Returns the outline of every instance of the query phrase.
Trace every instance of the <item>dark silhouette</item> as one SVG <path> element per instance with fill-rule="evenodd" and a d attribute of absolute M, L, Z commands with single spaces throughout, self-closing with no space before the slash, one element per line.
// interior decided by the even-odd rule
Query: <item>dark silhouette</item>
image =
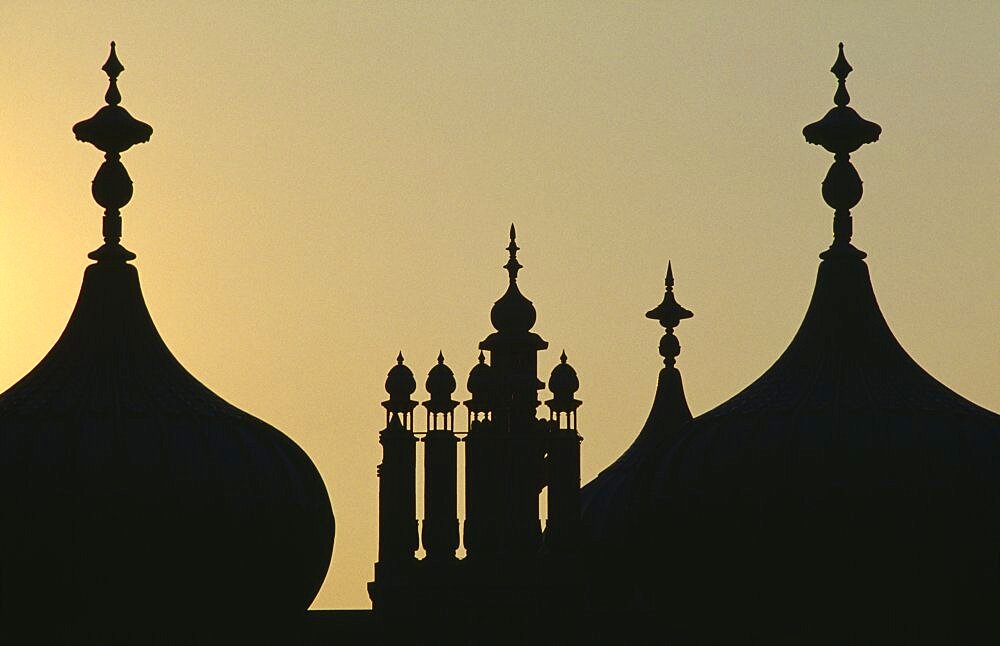
<path fill-rule="evenodd" d="M 305 453 L 280 431 L 223 401 L 193 377 L 174 358 L 158 334 L 144 302 L 132 253 L 121 246 L 121 209 L 132 196 L 132 184 L 119 153 L 149 138 L 153 130 L 122 109 L 116 79 L 123 70 L 113 47 L 104 69 L 110 80 L 105 107 L 73 128 L 78 138 L 107 153 L 93 183 L 93 197 L 104 209 L 104 244 L 89 256 L 98 262 L 87 267 L 77 305 L 61 337 L 35 369 L 0 396 L 0 477 L 2 481 L 2 530 L 0 534 L 0 631 L 14 643 L 214 643 L 237 638 L 243 643 L 266 641 L 303 616 L 324 579 L 332 549 L 334 521 L 323 480 Z M 52 607 L 53 597 L 69 602 Z"/>
<path fill-rule="evenodd" d="M 537 354 L 549 344 L 533 331 L 535 307 L 518 289 L 518 246 L 511 226 L 507 289 L 491 309 L 493 327 L 468 378 L 467 431 L 455 428 L 456 378 L 440 353 L 426 380 L 426 430 L 415 430 L 416 382 L 401 353 L 388 375 L 379 482 L 379 557 L 369 590 L 374 610 L 305 612 L 328 570 L 335 524 L 323 481 L 306 454 L 278 430 L 224 402 L 185 370 L 162 342 L 143 300 L 132 253 L 121 246 L 121 209 L 131 200 L 132 184 L 119 155 L 153 133 L 121 107 L 116 79 L 123 70 L 112 45 L 106 105 L 73 131 L 106 154 L 92 186 L 94 198 L 105 209 L 103 246 L 91 253 L 77 305 L 60 339 L 39 365 L 0 397 L 0 632 L 11 643 L 189 644 L 451 643 L 902 644 L 1000 643 L 1000 417 L 961 398 L 920 368 L 896 341 L 877 305 L 864 253 L 853 246 L 851 211 L 861 200 L 863 186 L 849 156 L 882 131 L 850 109 L 843 44 L 832 70 L 838 80 L 833 109 L 802 134 L 836 156 L 823 184 L 823 199 L 834 209 L 833 242 L 821 257 L 814 293 L 800 329 L 776 363 L 740 393 L 709 412 L 692 419 L 675 362 L 681 350 L 673 329 L 692 314 L 675 300 L 672 265 L 668 264 L 663 301 L 646 315 L 666 328 L 658 349 L 664 361 L 647 423 L 627 451 L 581 491 L 578 378 L 564 351 L 549 378 L 548 419 L 539 419 Z M 458 508 L 459 458 L 465 456 L 464 526 Z M 424 518 L 417 519 L 417 468 L 423 467 Z M 53 610 L 48 603 L 55 591 L 74 602 Z M 548 515 L 543 532 L 538 501 L 547 489 Z"/>
<path fill-rule="evenodd" d="M 607 571 L 626 572 L 615 580 L 618 594 L 633 601 L 617 615 L 662 640 L 678 643 L 911 644 L 999 643 L 1000 631 L 1000 417 L 965 400 L 922 370 L 896 341 L 878 307 L 863 253 L 851 245 L 851 210 L 861 199 L 861 182 L 848 157 L 863 144 L 877 140 L 881 130 L 847 106 L 846 76 L 850 71 L 842 49 L 832 70 L 839 80 L 834 107 L 822 120 L 803 129 L 806 139 L 836 154 L 823 186 L 823 198 L 835 210 L 833 243 L 822 255 L 814 293 L 802 325 L 786 351 L 770 369 L 731 400 L 687 423 L 678 378 L 670 408 L 660 403 L 663 381 L 646 427 L 622 459 L 585 488 L 584 525 L 596 548 L 589 555 Z M 593 599 L 603 604 L 612 591 L 598 589 Z"/>
<path fill-rule="evenodd" d="M 379 558 L 369 590 L 383 639 L 423 643 L 484 643 L 533 641 L 542 634 L 565 635 L 580 609 L 582 573 L 577 563 L 579 543 L 580 438 L 576 429 L 578 379 L 564 352 L 550 379 L 550 420 L 537 419 L 538 391 L 545 385 L 537 379 L 537 353 L 549 344 L 531 330 L 537 316 L 533 305 L 517 288 L 518 252 L 513 224 L 510 231 L 507 290 L 491 309 L 491 320 L 496 330 L 479 347 L 491 354 L 488 365 L 483 351 L 469 375 L 468 430 L 463 434 L 454 428 L 456 379 L 441 355 L 427 376 L 427 431 L 415 432 L 413 422 L 415 381 L 401 354 L 387 376 L 386 427 L 379 433 L 384 455 L 379 470 Z M 458 560 L 457 457 L 459 444 L 464 445 L 466 509 L 463 535 L 466 557 Z M 417 560 L 416 475 L 418 442 L 423 444 L 424 517 L 420 534 L 426 557 Z M 548 487 L 548 520 L 544 537 L 539 518 L 539 495 Z"/>

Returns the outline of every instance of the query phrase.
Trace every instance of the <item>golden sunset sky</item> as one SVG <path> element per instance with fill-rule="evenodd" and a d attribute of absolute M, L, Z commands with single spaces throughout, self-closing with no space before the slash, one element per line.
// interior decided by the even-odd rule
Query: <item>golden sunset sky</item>
<path fill-rule="evenodd" d="M 630 443 L 646 417 L 661 360 L 656 350 L 662 328 L 642 315 L 660 301 L 666 261 L 673 260 L 678 301 L 696 314 L 676 330 L 684 349 L 678 362 L 694 414 L 725 401 L 763 372 L 786 347 L 806 310 L 820 253 L 831 241 L 832 214 L 819 190 L 833 156 L 805 142 L 800 130 L 832 107 L 836 42 L 845 41 L 852 107 L 883 126 L 882 139 L 852 155 L 867 191 L 855 214 L 855 244 L 866 251 L 880 305 L 895 333 L 917 362 L 956 392 L 989 409 L 1000 410 L 1000 7 L 997 3 L 417 2 L 7 2 L 0 9 L 3 87 L 0 103 L 0 390 L 31 370 L 56 340 L 74 305 L 88 251 L 100 245 L 101 211 L 88 192 L 102 155 L 74 139 L 70 127 L 101 107 L 107 79 L 100 69 L 113 38 L 126 70 L 118 81 L 126 109 L 155 128 L 152 140 L 123 154 L 136 194 L 124 211 L 124 245 L 136 252 L 146 300 L 164 339 L 188 370 L 228 401 L 282 429 L 313 457 L 329 488 L 338 524 L 333 565 L 314 608 L 365 607 L 376 551 L 376 482 L 384 377 L 401 348 L 421 385 L 440 348 L 460 381 L 458 400 L 489 325 L 489 307 L 504 290 L 507 228 L 517 223 L 522 290 L 539 309 L 535 330 L 551 343 L 539 362 L 545 379 L 564 347 L 581 379 L 584 482 L 592 478 Z M 52 604 L 73 603 L 53 590 Z"/>

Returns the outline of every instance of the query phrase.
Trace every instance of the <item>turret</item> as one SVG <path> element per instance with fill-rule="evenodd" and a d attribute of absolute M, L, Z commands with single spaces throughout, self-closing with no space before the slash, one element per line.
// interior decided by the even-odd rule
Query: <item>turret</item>
<path fill-rule="evenodd" d="M 412 372 L 405 364 L 401 351 L 397 357 L 397 363 L 388 373 L 385 386 L 390 398 L 382 403 L 387 415 L 386 427 L 378 434 L 383 450 L 382 463 L 378 466 L 379 486 L 379 565 L 412 560 L 418 545 L 417 534 L 415 476 L 416 472 L 416 444 L 412 424 L 412 412 L 417 403 L 409 398 L 415 390 L 416 384 Z"/>
<path fill-rule="evenodd" d="M 548 517 L 545 536 L 546 544 L 552 552 L 564 552 L 572 550 L 578 543 L 580 519 L 580 445 L 582 438 L 577 434 L 576 412 L 582 402 L 573 396 L 579 388 L 579 380 L 575 370 L 567 361 L 567 355 L 563 350 L 560 361 L 551 372 L 548 385 L 553 397 L 545 403 L 550 410 L 550 427 L 546 465 L 548 493 Z"/>
<path fill-rule="evenodd" d="M 430 398 L 422 404 L 427 410 L 428 419 L 427 432 L 424 438 L 424 518 L 422 532 L 422 540 L 428 559 L 453 559 L 459 542 L 457 511 L 457 439 L 454 432 L 454 410 L 458 403 L 450 398 L 456 388 L 456 382 L 453 372 L 444 362 L 443 354 L 439 352 L 436 365 L 430 370 L 425 384 Z"/>

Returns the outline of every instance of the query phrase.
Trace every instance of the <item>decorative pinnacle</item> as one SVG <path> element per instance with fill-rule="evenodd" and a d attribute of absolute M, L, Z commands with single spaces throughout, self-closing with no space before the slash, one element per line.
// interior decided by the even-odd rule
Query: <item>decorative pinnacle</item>
<path fill-rule="evenodd" d="M 480 364 L 485 363 L 485 356 L 483 351 L 481 350 L 478 357 L 478 361 Z"/>
<path fill-rule="evenodd" d="M 803 128 L 803 135 L 808 143 L 820 145 L 834 155 L 834 162 L 823 181 L 822 194 L 825 202 L 835 210 L 834 223 L 834 240 L 830 248 L 822 254 L 822 258 L 837 255 L 864 258 L 866 254 L 850 244 L 853 228 L 850 210 L 858 204 L 863 194 L 862 180 L 850 160 L 850 155 L 865 144 L 877 141 L 881 133 L 881 125 L 864 120 L 853 108 L 849 107 L 850 97 L 846 88 L 846 79 L 852 69 L 844 54 L 843 42 L 839 44 L 838 58 L 830 70 L 838 80 L 838 88 L 834 97 L 835 107 L 829 110 L 822 119 Z"/>
<path fill-rule="evenodd" d="M 840 106 L 844 106 L 848 105 L 850 101 L 850 97 L 846 87 L 846 78 L 853 69 L 847 60 L 844 54 L 844 45 L 841 41 L 838 46 L 839 50 L 838 56 L 830 71 L 835 75 L 838 80 L 838 88 L 835 94 L 834 99 L 835 105 Z"/>
<path fill-rule="evenodd" d="M 671 264 L 668 260 L 668 267 L 664 283 L 665 287 L 663 299 L 657 307 L 646 313 L 646 317 L 659 321 L 665 329 L 665 335 L 660 339 L 659 350 L 660 354 L 664 359 L 665 366 L 670 367 L 675 363 L 675 358 L 680 354 L 680 344 L 673 332 L 673 330 L 681 320 L 692 317 L 693 313 L 678 304 L 673 293 L 674 279 Z"/>
<path fill-rule="evenodd" d="M 516 244 L 516 232 L 513 222 L 510 228 L 510 242 L 506 249 L 509 251 L 509 260 L 503 267 L 507 269 L 511 283 L 516 283 L 518 271 L 524 267 L 517 261 L 517 252 L 519 248 Z"/>
<path fill-rule="evenodd" d="M 560 356 L 560 362 L 564 364 L 567 362 L 567 356 L 564 349 L 563 349 Z"/>
<path fill-rule="evenodd" d="M 404 361 L 404 358 L 402 354 L 401 349 L 398 354 L 396 359 L 398 365 L 402 365 Z"/>
<path fill-rule="evenodd" d="M 112 42 L 108 58 L 102 68 L 109 78 L 109 86 L 105 96 L 106 105 L 100 108 L 94 116 L 73 126 L 73 131 L 77 139 L 91 144 L 105 153 L 105 160 L 92 181 L 92 194 L 96 202 L 104 208 L 103 229 L 104 244 L 97 250 L 90 252 L 89 257 L 98 261 L 113 261 L 124 262 L 135 258 L 134 254 L 120 245 L 122 223 L 119 211 L 130 201 L 133 194 L 132 181 L 120 160 L 121 153 L 136 144 L 148 141 L 153 131 L 149 125 L 135 119 L 120 104 L 121 96 L 117 86 L 117 78 L 124 69 L 116 54 L 115 42 Z"/>
<path fill-rule="evenodd" d="M 437 358 L 437 363 L 439 364 L 443 364 L 444 362 L 443 352 L 439 349 L 439 354 Z"/>

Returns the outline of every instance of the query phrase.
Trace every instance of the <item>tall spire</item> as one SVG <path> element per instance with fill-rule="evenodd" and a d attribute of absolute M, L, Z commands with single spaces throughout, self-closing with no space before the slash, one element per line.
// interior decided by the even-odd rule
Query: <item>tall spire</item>
<path fill-rule="evenodd" d="M 103 220 L 103 232 L 104 244 L 98 249 L 90 253 L 89 257 L 99 262 L 108 261 L 124 262 L 134 259 L 135 255 L 120 245 L 122 226 L 120 211 L 130 200 L 133 193 L 132 180 L 120 160 L 121 153 L 136 144 L 148 141 L 152 133 L 152 127 L 134 118 L 120 105 L 121 95 L 117 86 L 117 78 L 124 69 L 116 54 L 115 42 L 111 41 L 109 57 L 101 69 L 108 75 L 109 85 L 105 97 L 106 104 L 92 117 L 73 126 L 73 131 L 77 139 L 91 144 L 105 153 L 105 159 L 94 178 L 92 185 L 92 194 L 96 202 L 106 210 Z"/>
<path fill-rule="evenodd" d="M 834 239 L 830 248 L 820 255 L 825 258 L 837 255 L 864 258 L 866 254 L 851 244 L 853 226 L 850 211 L 860 201 L 863 192 L 861 179 L 850 160 L 850 154 L 865 144 L 877 141 L 881 132 L 881 127 L 860 117 L 854 109 L 849 107 L 850 97 L 846 87 L 846 78 L 853 69 L 847 61 L 844 52 L 843 43 L 840 43 L 838 56 L 831 70 L 839 82 L 834 97 L 835 106 L 820 120 L 804 127 L 803 134 L 807 142 L 820 145 L 834 154 L 834 162 L 823 181 L 822 194 L 827 204 L 835 210 L 834 223 Z"/>
<path fill-rule="evenodd" d="M 664 359 L 664 365 L 670 367 L 674 365 L 676 357 L 680 354 L 680 345 L 673 331 L 680 321 L 692 317 L 693 313 L 678 304 L 673 293 L 674 279 L 671 264 L 669 260 L 665 280 L 665 289 L 663 299 L 659 305 L 645 314 L 647 318 L 658 320 L 665 329 L 665 333 L 660 342 L 659 347 L 660 354 Z"/>

